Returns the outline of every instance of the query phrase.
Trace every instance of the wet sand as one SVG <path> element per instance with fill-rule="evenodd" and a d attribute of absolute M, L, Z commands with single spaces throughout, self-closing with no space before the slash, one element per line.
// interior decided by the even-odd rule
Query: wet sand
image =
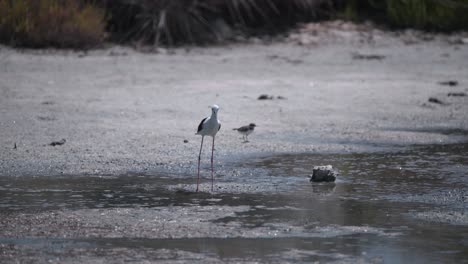
<path fill-rule="evenodd" d="M 282 262 L 396 263 L 463 262 L 467 256 L 467 172 L 468 96 L 447 96 L 451 93 L 468 93 L 468 45 L 454 44 L 451 39 L 463 37 L 433 35 L 430 41 L 373 30 L 361 32 L 339 30 L 321 39 L 304 40 L 298 32 L 281 41 L 234 44 L 220 47 L 177 49 L 157 54 L 140 53 L 122 46 L 87 52 L 13 50 L 0 46 L 0 183 L 0 256 L 7 262 L 69 263 L 82 262 Z M 216 191 L 210 192 L 209 165 L 209 145 L 204 145 L 202 193 L 194 193 L 196 162 L 200 138 L 194 134 L 200 120 L 209 113 L 208 104 L 220 104 L 221 129 L 216 141 Z M 341 172 L 336 184 L 311 185 L 307 179 L 314 165 L 331 164 Z M 249 143 L 242 143 L 241 136 L 231 129 L 252 122 L 258 125 Z M 458 80 L 457 86 L 439 85 L 439 81 Z M 274 95 L 274 100 L 256 100 L 260 94 Z M 53 147 L 48 144 L 66 138 L 65 144 Z M 430 97 L 438 98 L 443 104 L 428 102 Z"/>

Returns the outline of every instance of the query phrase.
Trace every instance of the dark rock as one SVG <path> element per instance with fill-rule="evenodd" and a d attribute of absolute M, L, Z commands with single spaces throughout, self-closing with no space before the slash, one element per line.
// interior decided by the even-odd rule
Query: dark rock
<path fill-rule="evenodd" d="M 456 86 L 458 85 L 458 81 L 452 80 L 448 80 L 450 81 L 443 81 L 438 83 L 441 85 L 452 86 Z"/>
<path fill-rule="evenodd" d="M 325 166 L 315 166 L 313 169 L 313 174 L 310 179 L 311 182 L 334 182 L 338 173 L 334 170 L 333 169 L 331 165 L 327 165 Z"/>
<path fill-rule="evenodd" d="M 17 149 L 17 145 L 15 141 L 14 146 L 14 148 L 12 148 L 16 150 Z"/>
<path fill-rule="evenodd" d="M 443 104 L 445 103 L 440 100 L 434 97 L 430 97 L 428 100 L 428 102 L 439 104 Z"/>
<path fill-rule="evenodd" d="M 463 92 L 451 92 L 447 94 L 447 96 L 462 97 L 467 96 L 467 94 Z"/>
<path fill-rule="evenodd" d="M 59 146 L 65 144 L 66 140 L 64 139 L 59 140 L 61 141 L 54 141 L 49 144 L 51 146 Z"/>
<path fill-rule="evenodd" d="M 187 139 L 183 139 L 185 140 L 182 142 L 187 143 L 189 142 Z"/>
<path fill-rule="evenodd" d="M 271 100 L 275 97 L 265 94 L 263 94 L 259 96 L 258 99 L 259 100 Z"/>

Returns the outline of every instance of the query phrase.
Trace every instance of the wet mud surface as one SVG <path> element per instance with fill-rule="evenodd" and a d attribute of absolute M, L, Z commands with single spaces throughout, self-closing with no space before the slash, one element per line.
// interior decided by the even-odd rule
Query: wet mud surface
<path fill-rule="evenodd" d="M 468 143 L 412 146 L 389 152 L 342 154 L 297 154 L 261 157 L 223 167 L 215 179 L 215 192 L 210 192 L 210 178 L 203 178 L 202 192 L 194 193 L 194 178 L 183 175 L 131 175 L 91 177 L 86 176 L 14 177 L 1 179 L 0 251 L 4 261 L 72 263 L 83 261 L 126 262 L 272 262 L 307 262 L 314 261 L 348 263 L 388 263 L 401 262 L 430 263 L 465 262 L 468 255 L 468 221 L 466 213 L 468 208 L 467 174 L 468 166 Z M 341 172 L 336 183 L 310 183 L 308 179 L 314 165 L 331 164 Z M 226 172 L 237 168 L 239 172 L 234 176 Z"/>

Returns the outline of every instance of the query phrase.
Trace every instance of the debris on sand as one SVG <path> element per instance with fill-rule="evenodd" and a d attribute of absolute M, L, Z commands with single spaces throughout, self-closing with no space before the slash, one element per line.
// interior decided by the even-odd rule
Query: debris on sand
<path fill-rule="evenodd" d="M 187 143 L 189 142 L 187 139 L 183 139 L 185 140 L 182 142 Z"/>
<path fill-rule="evenodd" d="M 271 100 L 275 99 L 275 96 L 271 95 L 263 94 L 258 97 L 258 100 Z M 281 100 L 286 100 L 287 98 L 283 96 L 279 95 L 281 96 L 276 96 L 276 99 Z"/>
<path fill-rule="evenodd" d="M 447 96 L 452 97 L 462 97 L 467 96 L 467 94 L 463 92 L 449 92 L 447 95 Z"/>
<path fill-rule="evenodd" d="M 387 56 L 382 55 L 372 54 L 367 54 L 353 53 L 352 56 L 353 59 L 360 60 L 381 60 L 385 58 Z"/>
<path fill-rule="evenodd" d="M 49 144 L 51 146 L 59 146 L 65 144 L 66 140 L 67 139 L 62 139 L 59 141 L 54 141 Z"/>
<path fill-rule="evenodd" d="M 454 80 L 448 80 L 450 81 L 445 81 L 439 82 L 440 85 L 451 86 L 456 86 L 458 85 L 458 81 Z"/>
<path fill-rule="evenodd" d="M 274 97 L 266 94 L 263 94 L 259 96 L 258 99 L 259 100 L 273 100 Z"/>
<path fill-rule="evenodd" d="M 41 121 L 55 121 L 56 119 L 55 117 L 45 116 L 38 116 L 37 119 Z"/>
<path fill-rule="evenodd" d="M 439 99 L 434 97 L 430 97 L 428 100 L 428 102 L 438 104 L 444 105 L 445 103 L 440 100 Z"/>
<path fill-rule="evenodd" d="M 330 164 L 325 166 L 314 166 L 313 171 L 313 173 L 310 179 L 311 182 L 333 182 L 335 181 L 338 174 L 333 168 Z"/>
<path fill-rule="evenodd" d="M 270 55 L 266 57 L 271 60 L 281 60 L 291 64 L 296 65 L 303 63 L 304 61 L 300 59 L 292 59 L 288 57 L 284 56 L 274 55 Z"/>
<path fill-rule="evenodd" d="M 15 149 L 17 149 L 17 145 L 15 141 L 13 149 L 17 150 Z"/>

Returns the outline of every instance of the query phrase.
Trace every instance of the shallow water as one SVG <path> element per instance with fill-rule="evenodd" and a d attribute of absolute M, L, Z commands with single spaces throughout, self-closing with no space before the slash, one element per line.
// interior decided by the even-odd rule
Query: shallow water
<path fill-rule="evenodd" d="M 21 260 L 61 262 L 106 260 L 111 262 L 134 261 L 172 261 L 179 260 L 195 262 L 218 261 L 302 262 L 319 261 L 386 263 L 466 263 L 468 258 L 468 174 L 468 144 L 413 146 L 393 152 L 350 154 L 299 154 L 257 158 L 246 163 L 226 165 L 217 175 L 215 192 L 193 193 L 193 177 L 182 175 L 167 176 L 151 175 L 125 175 L 113 177 L 83 176 L 32 177 L 0 178 L 0 231 L 0 252 L 6 261 Z M 314 165 L 332 164 L 341 173 L 336 183 L 314 184 L 307 181 Z M 209 190 L 209 179 L 205 179 L 202 189 Z M 142 218 L 159 220 L 152 223 L 142 222 Z M 125 230 L 114 231 L 120 227 Z"/>

